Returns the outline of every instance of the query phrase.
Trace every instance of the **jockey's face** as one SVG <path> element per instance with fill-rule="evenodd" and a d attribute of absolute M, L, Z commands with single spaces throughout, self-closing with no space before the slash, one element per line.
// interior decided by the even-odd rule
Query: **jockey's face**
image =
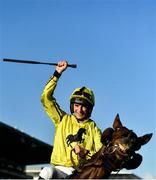
<path fill-rule="evenodd" d="M 81 104 L 75 103 L 74 102 L 73 107 L 75 117 L 80 121 L 84 121 L 83 120 L 88 117 L 88 107 L 85 106 Z"/>

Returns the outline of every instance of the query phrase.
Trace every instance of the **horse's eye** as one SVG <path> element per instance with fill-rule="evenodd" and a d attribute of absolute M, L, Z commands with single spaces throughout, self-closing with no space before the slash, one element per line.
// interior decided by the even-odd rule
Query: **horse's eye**
<path fill-rule="evenodd" d="M 130 141 L 133 143 L 136 141 L 135 137 L 134 139 L 133 137 Z"/>

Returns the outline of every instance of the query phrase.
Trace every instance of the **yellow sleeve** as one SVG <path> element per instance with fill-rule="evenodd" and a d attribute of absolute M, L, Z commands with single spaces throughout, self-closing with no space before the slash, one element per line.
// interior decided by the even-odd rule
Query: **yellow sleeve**
<path fill-rule="evenodd" d="M 41 98 L 41 102 L 43 105 L 44 109 L 48 115 L 52 120 L 55 126 L 57 126 L 59 122 L 60 122 L 62 118 L 65 113 L 60 107 L 56 101 L 57 100 L 53 97 L 54 91 L 57 85 L 57 82 L 59 78 L 54 76 L 52 76 L 52 77 L 46 85 L 43 91 Z"/>
<path fill-rule="evenodd" d="M 94 136 L 95 150 L 96 152 L 99 151 L 99 150 L 102 146 L 103 144 L 101 142 L 101 134 L 102 134 L 100 129 L 96 126 L 95 127 L 95 136 Z"/>

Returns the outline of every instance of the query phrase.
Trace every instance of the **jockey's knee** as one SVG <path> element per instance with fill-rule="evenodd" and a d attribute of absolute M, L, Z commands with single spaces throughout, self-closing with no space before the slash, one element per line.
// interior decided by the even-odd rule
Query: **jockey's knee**
<path fill-rule="evenodd" d="M 47 179 L 45 180 L 50 179 L 53 177 L 54 169 L 53 167 L 44 167 L 41 171 L 39 175 L 39 179 Z"/>

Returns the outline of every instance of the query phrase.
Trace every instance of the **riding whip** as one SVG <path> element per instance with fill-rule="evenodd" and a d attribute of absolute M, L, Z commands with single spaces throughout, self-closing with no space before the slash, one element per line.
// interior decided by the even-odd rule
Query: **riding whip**
<path fill-rule="evenodd" d="M 4 58 L 3 61 L 8 62 L 18 63 L 33 64 L 39 64 L 48 65 L 57 66 L 57 63 L 51 63 L 36 61 L 26 60 L 22 60 L 12 59 Z M 67 66 L 72 68 L 76 68 L 78 66 L 75 64 L 68 64 Z"/>

